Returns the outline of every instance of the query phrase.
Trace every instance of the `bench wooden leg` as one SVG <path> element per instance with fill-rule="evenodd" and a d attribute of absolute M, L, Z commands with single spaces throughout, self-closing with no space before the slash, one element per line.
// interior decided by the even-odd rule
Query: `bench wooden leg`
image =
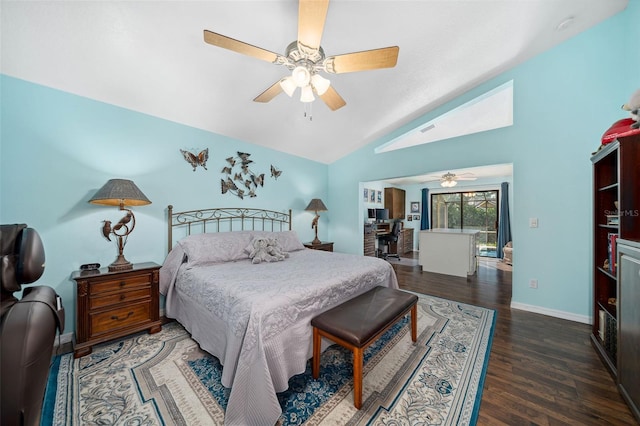
<path fill-rule="evenodd" d="M 320 365 L 320 355 L 321 341 L 321 337 L 317 328 L 313 326 L 313 347 L 312 370 L 312 375 L 314 379 L 318 379 L 319 375 Z"/>
<path fill-rule="evenodd" d="M 353 381 L 354 403 L 355 408 L 360 409 L 362 404 L 362 379 L 363 357 L 363 349 L 355 347 L 353 349 Z"/>
<path fill-rule="evenodd" d="M 417 304 L 414 304 L 411 309 L 411 331 L 412 341 L 415 342 L 417 341 Z"/>

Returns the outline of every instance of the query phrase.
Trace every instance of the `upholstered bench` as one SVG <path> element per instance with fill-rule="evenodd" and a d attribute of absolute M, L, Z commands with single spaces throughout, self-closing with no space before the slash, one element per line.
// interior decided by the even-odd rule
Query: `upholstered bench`
<path fill-rule="evenodd" d="M 411 311 L 411 332 L 412 342 L 417 340 L 417 296 L 403 291 L 378 286 L 335 307 L 324 312 L 312 319 L 311 324 L 313 328 L 313 350 L 312 373 L 314 379 L 318 379 L 320 368 L 321 337 L 325 337 L 337 343 L 353 352 L 354 406 L 360 410 L 362 403 L 362 377 L 363 355 L 364 350 L 389 328 Z"/>

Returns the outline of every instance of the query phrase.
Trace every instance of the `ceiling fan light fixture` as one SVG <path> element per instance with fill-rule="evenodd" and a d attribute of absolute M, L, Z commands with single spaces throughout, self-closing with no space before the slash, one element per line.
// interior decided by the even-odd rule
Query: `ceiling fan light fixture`
<path fill-rule="evenodd" d="M 297 87 L 291 76 L 287 76 L 280 81 L 280 85 L 283 91 L 290 97 L 292 97 L 294 92 Z"/>
<path fill-rule="evenodd" d="M 302 88 L 309 85 L 311 80 L 311 75 L 309 71 L 306 67 L 302 66 L 298 66 L 293 69 L 291 77 L 295 85 Z"/>
<path fill-rule="evenodd" d="M 445 180 L 441 182 L 441 186 L 446 188 L 450 188 L 455 186 L 457 185 L 457 181 L 455 180 Z"/>
<path fill-rule="evenodd" d="M 311 78 L 311 82 L 316 92 L 319 96 L 323 95 L 328 89 L 330 85 L 330 80 L 327 79 L 318 74 L 313 74 Z"/>
<path fill-rule="evenodd" d="M 313 102 L 315 99 L 311 85 L 308 85 L 301 88 L 301 94 L 300 101 L 304 103 L 306 103 Z"/>

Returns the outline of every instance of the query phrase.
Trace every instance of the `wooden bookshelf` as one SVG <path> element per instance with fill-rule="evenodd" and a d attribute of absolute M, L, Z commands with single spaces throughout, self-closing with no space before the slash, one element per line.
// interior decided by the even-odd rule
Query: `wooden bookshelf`
<path fill-rule="evenodd" d="M 636 358 L 640 340 L 637 333 L 628 331 L 640 329 L 640 316 L 628 309 L 621 312 L 621 306 L 630 306 L 630 300 L 640 300 L 640 278 L 627 271 L 636 263 L 625 260 L 621 265 L 619 252 L 635 254 L 627 246 L 640 243 L 640 134 L 621 138 L 605 146 L 593 155 L 593 236 L 594 240 L 593 261 L 593 323 L 591 337 L 593 345 L 617 383 L 621 393 L 635 415 L 640 419 L 640 385 L 635 385 L 640 380 L 640 369 L 637 362 L 631 363 L 626 360 Z M 626 270 L 621 271 L 622 264 Z"/>

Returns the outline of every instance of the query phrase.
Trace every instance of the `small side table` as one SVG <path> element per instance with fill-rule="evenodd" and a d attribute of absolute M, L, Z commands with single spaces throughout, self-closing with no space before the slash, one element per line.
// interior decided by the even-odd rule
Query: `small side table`
<path fill-rule="evenodd" d="M 77 282 L 76 337 L 74 348 L 74 357 L 79 358 L 91 353 L 93 345 L 145 330 L 154 333 L 161 331 L 162 322 L 159 316 L 159 272 L 160 266 L 152 262 L 133 264 L 133 269 L 124 271 L 109 272 L 107 267 L 92 271 L 74 271 L 70 277 Z"/>
<path fill-rule="evenodd" d="M 324 251 L 333 252 L 333 242 L 322 242 L 319 244 L 315 244 L 315 245 L 310 242 L 308 243 L 304 243 L 304 246 L 311 249 Z"/>

